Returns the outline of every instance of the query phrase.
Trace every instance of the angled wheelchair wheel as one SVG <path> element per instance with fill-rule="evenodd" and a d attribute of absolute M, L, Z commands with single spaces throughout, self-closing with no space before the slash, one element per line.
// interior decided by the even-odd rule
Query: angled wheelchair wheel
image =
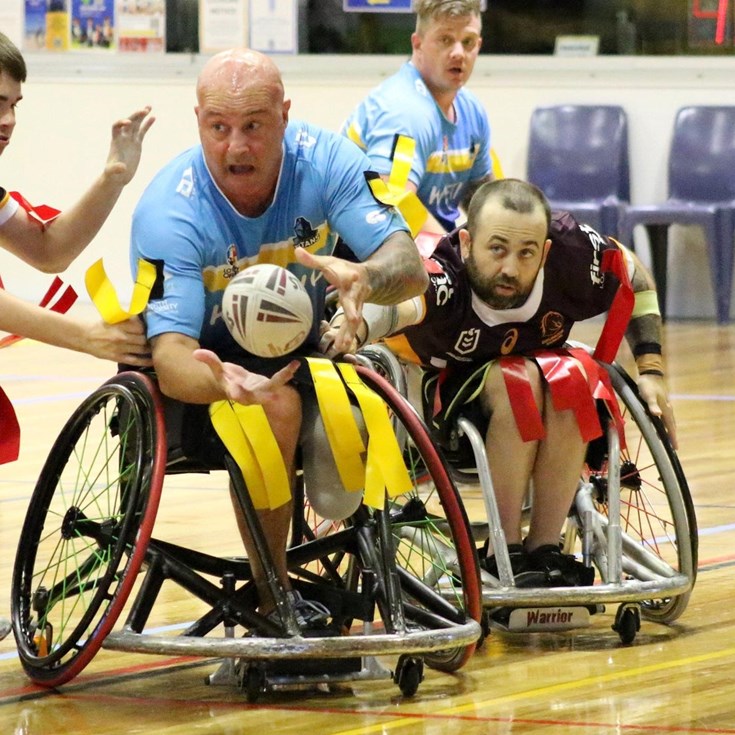
<path fill-rule="evenodd" d="M 406 437 L 403 454 L 413 485 L 411 490 L 392 499 L 387 506 L 396 562 L 398 569 L 406 616 L 409 624 L 430 625 L 433 617 L 449 619 L 459 623 L 471 618 L 480 622 L 482 608 L 481 591 L 476 551 L 465 510 L 444 463 L 423 422 L 413 408 L 384 377 L 363 366 L 357 368 L 362 381 L 383 399 L 387 405 L 394 423 Z M 424 654 L 424 659 L 430 667 L 443 671 L 454 671 L 464 665 L 476 647 L 472 645 L 455 649 Z"/>
<path fill-rule="evenodd" d="M 165 428 L 158 390 L 152 380 L 144 374 L 129 372 L 116 375 L 91 394 L 70 417 L 50 451 L 32 496 L 20 536 L 12 583 L 12 618 L 20 658 L 27 675 L 37 684 L 56 687 L 72 679 L 92 660 L 122 610 L 143 561 L 158 506 L 166 461 Z"/>
<path fill-rule="evenodd" d="M 698 537 L 693 501 L 681 466 L 660 419 L 651 415 L 638 393 L 635 383 L 620 367 L 606 366 L 625 422 L 625 446 L 620 455 L 620 483 L 621 487 L 620 520 L 623 543 L 622 571 L 625 576 L 643 581 L 651 580 L 670 570 L 687 576 L 694 585 L 697 571 Z M 645 600 L 640 604 L 643 618 L 662 623 L 672 622 L 682 614 L 688 603 L 690 591 L 662 599 Z M 609 468 L 607 456 L 595 456 L 590 451 L 584 477 L 595 487 L 595 508 L 605 519 L 608 515 L 607 488 Z"/>

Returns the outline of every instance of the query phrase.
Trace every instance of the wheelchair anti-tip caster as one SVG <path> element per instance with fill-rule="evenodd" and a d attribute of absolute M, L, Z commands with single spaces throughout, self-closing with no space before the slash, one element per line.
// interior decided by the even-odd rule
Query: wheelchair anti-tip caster
<path fill-rule="evenodd" d="M 399 657 L 393 679 L 398 686 L 402 694 L 407 697 L 411 697 L 415 695 L 421 682 L 423 681 L 423 670 L 424 668 L 423 659 L 405 654 Z"/>
<path fill-rule="evenodd" d="M 640 628 L 641 615 L 639 604 L 629 604 L 621 604 L 618 608 L 612 629 L 618 633 L 622 643 L 629 644 L 633 642 Z"/>

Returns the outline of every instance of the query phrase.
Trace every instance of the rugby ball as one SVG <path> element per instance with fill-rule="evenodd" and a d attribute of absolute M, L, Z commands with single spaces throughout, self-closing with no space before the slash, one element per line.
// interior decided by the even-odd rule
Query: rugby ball
<path fill-rule="evenodd" d="M 291 352 L 304 342 L 311 329 L 313 321 L 313 308 L 311 299 L 301 282 L 289 270 L 273 264 L 258 264 L 247 268 L 235 276 L 224 290 L 222 304 L 223 318 L 231 334 L 238 344 L 250 353 L 264 357 L 277 357 Z"/>

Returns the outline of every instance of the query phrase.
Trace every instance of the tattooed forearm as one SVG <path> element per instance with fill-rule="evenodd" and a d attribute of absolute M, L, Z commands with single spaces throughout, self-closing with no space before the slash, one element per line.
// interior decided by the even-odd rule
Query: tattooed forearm
<path fill-rule="evenodd" d="M 370 294 L 367 301 L 378 304 L 394 304 L 421 294 L 425 291 L 428 285 L 428 277 L 415 243 L 406 232 L 395 232 L 381 246 L 365 263 L 369 278 Z"/>

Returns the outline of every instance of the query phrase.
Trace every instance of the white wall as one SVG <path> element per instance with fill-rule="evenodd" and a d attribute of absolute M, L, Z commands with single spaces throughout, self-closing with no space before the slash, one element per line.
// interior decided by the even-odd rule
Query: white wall
<path fill-rule="evenodd" d="M 0 161 L 0 185 L 22 192 L 32 203 L 69 207 L 98 173 L 105 159 L 112 121 L 145 104 L 153 104 L 157 121 L 147 137 L 141 168 L 96 240 L 64 276 L 86 300 L 82 276 L 88 265 L 101 256 L 123 299 L 129 294 L 130 282 L 127 254 L 130 215 L 149 178 L 177 152 L 195 143 L 194 80 L 204 60 L 198 57 L 133 58 L 95 54 L 29 55 L 29 75 L 13 140 Z M 607 57 L 572 59 L 545 57 L 480 57 L 470 86 L 487 106 L 493 131 L 493 144 L 501 158 L 507 175 L 523 177 L 525 171 L 528 121 L 534 106 L 567 102 L 623 104 L 629 114 L 633 202 L 646 204 L 666 196 L 666 158 L 675 111 L 684 104 L 735 104 L 735 59 Z M 304 56 L 276 58 L 284 73 L 286 89 L 293 102 L 291 114 L 335 130 L 367 91 L 400 65 L 402 57 L 344 57 Z M 704 242 L 695 230 L 681 228 L 669 260 L 669 315 L 713 318 L 714 309 Z M 8 290 L 31 299 L 39 298 L 51 280 L 3 254 L 0 272 Z"/>

